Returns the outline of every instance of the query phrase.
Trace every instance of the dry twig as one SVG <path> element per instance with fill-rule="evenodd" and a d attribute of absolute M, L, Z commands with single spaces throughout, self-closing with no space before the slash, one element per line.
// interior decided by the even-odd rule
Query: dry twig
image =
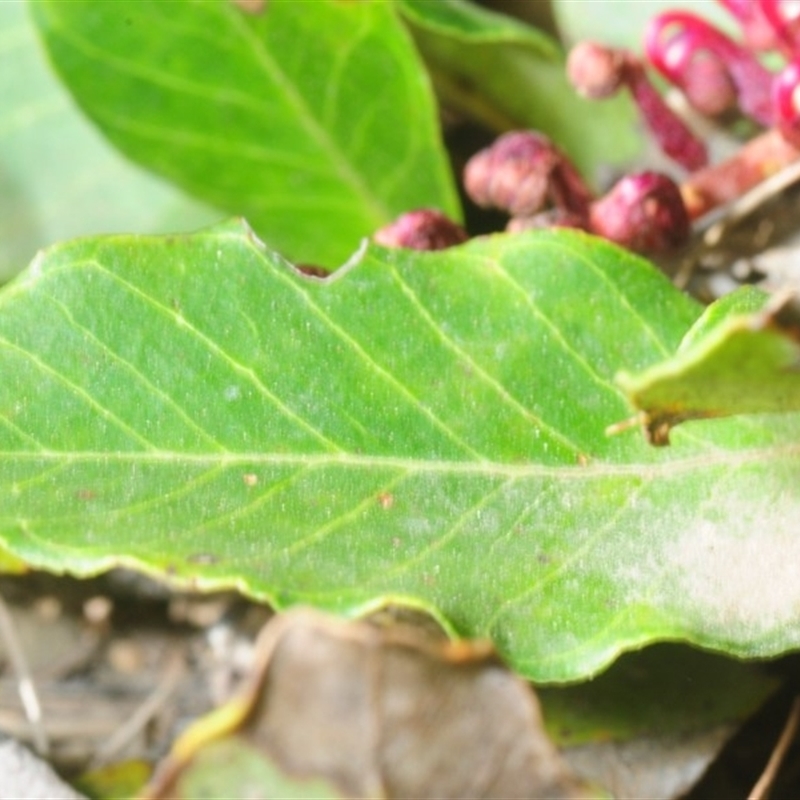
<path fill-rule="evenodd" d="M 42 720 L 42 711 L 32 674 L 14 623 L 5 601 L 0 594 L 0 637 L 4 643 L 9 660 L 16 677 L 18 693 L 26 715 L 31 727 L 34 745 L 38 754 L 45 757 L 49 751 L 49 744 Z"/>
<path fill-rule="evenodd" d="M 795 699 L 784 727 L 767 764 L 762 774 L 748 796 L 748 800 L 766 800 L 788 749 L 794 739 L 800 720 L 800 695 Z"/>

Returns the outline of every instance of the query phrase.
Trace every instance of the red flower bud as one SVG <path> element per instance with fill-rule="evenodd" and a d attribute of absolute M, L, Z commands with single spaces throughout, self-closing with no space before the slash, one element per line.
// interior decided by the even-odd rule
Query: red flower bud
<path fill-rule="evenodd" d="M 645 172 L 627 176 L 618 182 L 608 194 L 592 205 L 590 213 L 590 231 L 637 252 L 661 252 L 676 248 L 687 240 L 690 232 L 690 222 L 678 187 L 668 176 L 655 172 Z"/>
<path fill-rule="evenodd" d="M 548 200 L 556 207 L 579 215 L 585 214 L 591 199 L 591 194 L 577 171 L 566 156 L 545 135 L 532 131 L 514 131 L 501 136 L 487 148 L 474 155 L 464 169 L 464 184 L 466 192 L 478 205 L 495 207 L 505 210 L 513 216 L 531 216 L 544 207 Z"/>
<path fill-rule="evenodd" d="M 588 230 L 588 217 L 584 215 L 578 215 L 554 208 L 528 217 L 514 217 L 510 219 L 505 230 L 510 233 L 518 233 L 534 229 L 567 228 Z"/>
<path fill-rule="evenodd" d="M 463 228 L 435 209 L 419 209 L 402 214 L 395 220 L 377 231 L 372 237 L 375 242 L 386 247 L 397 248 L 407 248 L 417 250 L 441 250 L 465 241 L 469 238 Z"/>

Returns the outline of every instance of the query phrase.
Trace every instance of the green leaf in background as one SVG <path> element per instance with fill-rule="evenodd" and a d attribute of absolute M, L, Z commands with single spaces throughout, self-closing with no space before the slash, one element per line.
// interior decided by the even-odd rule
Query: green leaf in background
<path fill-rule="evenodd" d="M 566 687 L 543 687 L 537 690 L 548 723 L 548 732 L 559 745 L 572 747 L 604 740 L 629 741 L 647 737 L 681 738 L 689 733 L 726 723 L 731 724 L 743 721 L 757 710 L 780 685 L 780 681 L 767 675 L 762 667 L 672 644 L 663 644 L 625 655 L 607 671 L 590 681 Z"/>
<path fill-rule="evenodd" d="M 760 666 L 672 644 L 663 644 L 622 656 L 610 669 L 590 681 L 564 687 L 542 687 L 537 691 L 549 732 L 574 771 L 584 779 L 602 786 L 615 798 L 674 798 L 686 795 L 736 730 L 777 690 L 781 682 Z"/>
<path fill-rule="evenodd" d="M 457 218 L 458 202 L 439 134 L 436 109 L 426 75 L 408 35 L 388 3 L 272 0 L 258 13 L 248 13 L 233 2 L 134 0 L 110 3 L 41 0 L 33 5 L 34 16 L 55 66 L 83 108 L 122 152 L 197 196 L 250 220 L 258 234 L 292 259 L 338 266 L 354 252 L 360 239 L 408 208 L 435 206 Z"/>
<path fill-rule="evenodd" d="M 444 103 L 498 131 L 516 128 L 533 128 L 546 133 L 573 158 L 590 180 L 596 180 L 600 169 L 629 162 L 641 151 L 643 142 L 632 103 L 624 96 L 600 103 L 587 101 L 577 95 L 565 78 L 565 58 L 559 46 L 543 33 L 509 17 L 491 12 L 463 0 L 398 0 L 399 7 L 431 72 L 434 83 Z"/>
<path fill-rule="evenodd" d="M 637 374 L 621 372 L 616 381 L 628 395 L 632 404 L 643 413 L 642 420 L 649 439 L 656 445 L 668 445 L 670 431 L 676 425 L 687 420 L 755 413 L 800 411 L 800 315 L 787 298 L 777 298 L 765 306 L 766 294 L 749 286 L 714 303 L 689 332 L 674 356 Z"/>
<path fill-rule="evenodd" d="M 468 0 L 395 0 L 404 18 L 414 25 L 466 43 L 483 41 L 492 44 L 504 41 L 508 43 L 527 44 L 543 58 L 558 59 L 561 49 L 552 39 L 537 29 L 513 17 L 492 11 Z"/>
<path fill-rule="evenodd" d="M 705 308 L 702 314 L 682 339 L 677 352 L 683 352 L 694 347 L 697 343 L 709 335 L 715 328 L 735 315 L 744 315 L 761 311 L 770 299 L 770 294 L 752 285 L 744 285 L 725 295 Z"/>
<path fill-rule="evenodd" d="M 6 0 L 0 4 L 0 283 L 6 280 L 26 266 L 40 247 L 81 234 L 112 232 L 162 232 L 197 228 L 219 219 L 223 215 L 190 199 L 173 187 L 129 163 L 102 139 L 74 106 L 71 99 L 48 70 L 23 0 Z"/>
<path fill-rule="evenodd" d="M 605 437 L 604 428 L 629 413 L 626 398 L 612 383 L 620 363 L 641 369 L 668 356 L 702 310 L 645 262 L 600 240 L 569 231 L 482 238 L 437 254 L 371 248 L 358 264 L 322 281 L 297 273 L 238 223 L 189 236 L 98 238 L 49 249 L 0 296 L 0 493 L 0 545 L 36 567 L 85 575 L 123 563 L 200 588 L 234 587 L 281 608 L 301 602 L 348 614 L 399 601 L 427 610 L 462 635 L 490 637 L 516 670 L 540 681 L 567 681 L 594 674 L 624 650 L 662 639 L 680 639 L 740 656 L 770 656 L 800 646 L 797 609 L 800 605 L 797 458 L 800 416 L 780 415 L 694 423 L 675 431 L 673 449 L 651 449 L 639 435 Z"/>

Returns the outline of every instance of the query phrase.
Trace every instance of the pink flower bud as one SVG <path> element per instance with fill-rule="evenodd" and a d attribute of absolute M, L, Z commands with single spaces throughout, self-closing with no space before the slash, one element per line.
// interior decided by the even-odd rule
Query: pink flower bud
<path fill-rule="evenodd" d="M 704 53 L 698 53 L 684 72 L 681 90 L 691 106 L 704 116 L 715 117 L 737 107 L 737 91 L 724 64 L 719 59 Z"/>
<path fill-rule="evenodd" d="M 663 152 L 687 170 L 698 169 L 707 163 L 707 154 L 705 146 L 665 102 L 648 80 L 641 62 L 630 52 L 587 42 L 576 46 L 570 53 L 567 66 L 569 80 L 579 93 L 592 99 L 598 99 L 611 95 L 623 85 L 628 88 L 649 130 Z"/>
<path fill-rule="evenodd" d="M 623 51 L 586 41 L 574 46 L 568 56 L 566 69 L 569 81 L 579 94 L 590 99 L 601 99 L 614 95 L 626 81 L 626 60 Z"/>
<path fill-rule="evenodd" d="M 773 23 L 765 16 L 760 0 L 717 0 L 731 15 L 735 17 L 741 28 L 747 45 L 752 49 L 759 51 L 775 49 L 782 44 L 780 37 L 776 32 Z"/>
<path fill-rule="evenodd" d="M 372 237 L 375 242 L 386 247 L 420 250 L 440 250 L 466 241 L 468 236 L 462 227 L 437 210 L 431 209 L 420 209 L 404 213 L 395 220 L 377 231 Z"/>
<path fill-rule="evenodd" d="M 690 222 L 678 186 L 666 175 L 650 171 L 627 176 L 618 182 L 608 194 L 592 205 L 590 213 L 590 231 L 636 252 L 661 252 L 676 248 L 687 240 L 690 232 Z"/>
<path fill-rule="evenodd" d="M 789 63 L 775 78 L 772 89 L 772 97 L 777 125 L 784 138 L 796 147 L 800 146 L 800 60 L 796 60 Z"/>
<path fill-rule="evenodd" d="M 690 102 L 699 102 L 698 109 L 703 112 L 713 94 L 723 83 L 721 75 L 725 71 L 735 91 L 739 108 L 745 114 L 764 126 L 769 126 L 773 119 L 770 91 L 772 76 L 751 53 L 699 17 L 689 12 L 675 11 L 658 15 L 650 21 L 645 36 L 645 49 L 649 60 L 666 78 L 686 93 Z M 713 85 L 704 86 L 709 75 Z"/>
<path fill-rule="evenodd" d="M 797 56 L 800 45 L 800 8 L 794 0 L 750 0 L 772 29 L 776 42 L 789 57 Z"/>

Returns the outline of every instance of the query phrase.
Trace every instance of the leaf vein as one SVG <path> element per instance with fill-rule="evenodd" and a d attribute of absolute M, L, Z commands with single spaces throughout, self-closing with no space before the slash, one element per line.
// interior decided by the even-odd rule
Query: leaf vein
<path fill-rule="evenodd" d="M 0 343 L 10 351 L 16 353 L 26 359 L 42 372 L 48 375 L 65 387 L 75 396 L 85 403 L 103 418 L 109 421 L 128 437 L 147 449 L 153 451 L 157 450 L 156 446 L 99 402 L 88 392 L 84 388 L 70 380 L 55 368 L 45 362 L 32 352 L 12 342 L 4 337 L 0 337 Z"/>
<path fill-rule="evenodd" d="M 197 433 L 210 445 L 222 452 L 228 451 L 225 447 L 192 419 L 188 413 L 170 396 L 158 387 L 128 360 L 121 357 L 89 329 L 77 322 L 72 313 L 66 305 L 52 297 L 49 299 L 60 309 L 70 325 L 94 344 L 113 361 L 120 365 L 136 381 L 140 382 L 152 395 L 156 396 L 167 406 L 173 409 L 186 425 Z"/>
<path fill-rule="evenodd" d="M 220 358 L 232 369 L 241 376 L 267 401 L 274 406 L 286 417 L 309 433 L 326 447 L 332 450 L 342 449 L 284 403 L 260 380 L 254 370 L 238 362 L 212 339 L 175 310 L 164 304 L 154 297 L 105 267 L 99 262 L 93 260 L 85 263 L 97 270 L 111 281 L 128 290 L 160 313 L 168 317 L 176 324 L 198 340 L 207 350 Z M 74 264 L 62 269 L 78 268 L 79 264 Z"/>
<path fill-rule="evenodd" d="M 473 370 L 483 381 L 497 392 L 503 401 L 520 413 L 534 425 L 538 426 L 554 440 L 559 442 L 577 454 L 582 451 L 579 445 L 551 426 L 511 394 L 506 387 L 485 370 L 473 357 L 449 337 L 420 301 L 418 296 L 403 279 L 396 269 L 392 267 L 392 273 L 400 288 L 414 306 L 417 312 L 424 322 L 436 333 L 443 345 L 453 353 Z"/>
<path fill-rule="evenodd" d="M 292 288 L 319 320 L 324 324 L 354 353 L 385 382 L 409 401 L 411 405 L 427 418 L 442 432 L 470 456 L 479 460 L 486 460 L 428 407 L 406 386 L 388 370 L 381 365 L 341 326 L 313 300 L 308 292 L 300 286 L 296 278 L 287 273 L 276 275 L 279 279 Z"/>

